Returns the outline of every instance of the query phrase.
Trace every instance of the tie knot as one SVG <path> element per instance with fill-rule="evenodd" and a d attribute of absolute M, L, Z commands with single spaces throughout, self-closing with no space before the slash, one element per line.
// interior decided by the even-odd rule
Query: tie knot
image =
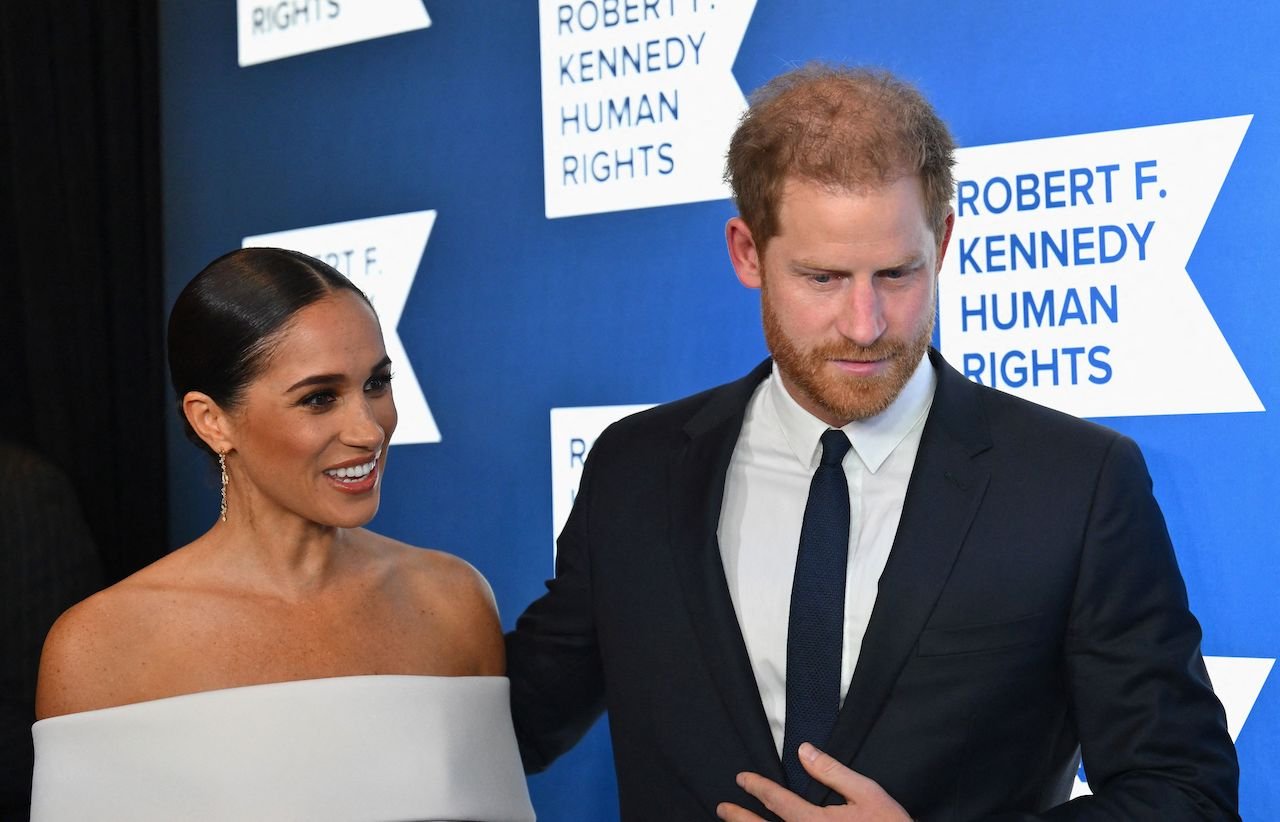
<path fill-rule="evenodd" d="M 821 465 L 840 465 L 845 455 L 851 447 L 851 443 L 843 431 L 838 429 L 829 429 L 820 436 L 823 452 L 821 458 Z"/>

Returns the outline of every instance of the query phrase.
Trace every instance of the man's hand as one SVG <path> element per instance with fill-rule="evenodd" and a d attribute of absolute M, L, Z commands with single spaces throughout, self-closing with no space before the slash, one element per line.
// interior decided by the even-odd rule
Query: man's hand
<path fill-rule="evenodd" d="M 799 747 L 799 759 L 810 776 L 839 793 L 848 803 L 842 806 L 820 807 L 810 804 L 794 793 L 764 777 L 753 773 L 740 773 L 737 778 L 738 784 L 786 822 L 912 822 L 905 810 L 874 781 L 853 771 L 807 742 Z M 728 822 L 763 822 L 759 816 L 734 804 L 725 802 L 717 807 L 717 817 Z"/>

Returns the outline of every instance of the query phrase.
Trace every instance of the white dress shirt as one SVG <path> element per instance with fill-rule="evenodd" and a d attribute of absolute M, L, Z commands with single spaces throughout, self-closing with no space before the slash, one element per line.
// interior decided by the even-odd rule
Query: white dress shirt
<path fill-rule="evenodd" d="M 830 427 L 799 406 L 783 385 L 776 369 L 756 390 L 747 407 L 744 423 L 730 462 L 717 532 L 728 586 L 775 744 L 781 754 L 785 720 L 787 636 L 791 592 L 802 522 L 811 481 L 821 459 L 820 436 Z M 902 511 L 905 494 L 936 385 L 936 375 L 926 355 L 891 406 L 877 416 L 842 427 L 853 447 L 843 460 L 850 496 L 850 537 L 846 579 L 841 677 L 841 705 L 858 660 L 861 646 Z"/>

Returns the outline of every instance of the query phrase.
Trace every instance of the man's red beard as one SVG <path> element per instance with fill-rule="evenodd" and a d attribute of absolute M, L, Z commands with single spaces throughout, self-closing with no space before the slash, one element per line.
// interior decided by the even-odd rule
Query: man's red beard
<path fill-rule="evenodd" d="M 766 343 L 779 370 L 787 383 L 834 419 L 844 422 L 867 419 L 880 413 L 891 405 L 915 371 L 931 342 L 935 313 L 930 309 L 927 321 L 913 340 L 881 338 L 872 346 L 864 347 L 845 340 L 822 344 L 807 350 L 800 350 L 786 335 L 771 305 L 766 280 L 762 287 L 762 315 Z M 871 376 L 844 375 L 828 363 L 833 360 L 886 361 L 888 367 L 883 373 Z"/>

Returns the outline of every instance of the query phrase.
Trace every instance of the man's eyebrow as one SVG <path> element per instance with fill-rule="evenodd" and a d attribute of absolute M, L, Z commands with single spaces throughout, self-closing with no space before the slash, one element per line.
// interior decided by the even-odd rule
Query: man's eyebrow
<path fill-rule="evenodd" d="M 790 268 L 830 273 L 845 273 L 847 269 L 840 266 L 834 266 L 805 259 L 793 260 Z"/>
<path fill-rule="evenodd" d="M 907 270 L 919 267 L 925 264 L 925 257 L 918 255 L 913 255 L 904 259 L 900 262 L 894 265 L 884 266 L 879 270 L 907 269 Z"/>
<path fill-rule="evenodd" d="M 790 267 L 794 270 L 802 270 L 829 273 L 848 273 L 849 269 L 843 266 L 833 266 L 806 259 L 799 259 L 791 262 Z M 925 257 L 918 255 L 912 255 L 901 259 L 896 263 L 877 267 L 876 271 L 882 271 L 900 269 L 908 270 L 919 267 L 925 264 Z"/>

